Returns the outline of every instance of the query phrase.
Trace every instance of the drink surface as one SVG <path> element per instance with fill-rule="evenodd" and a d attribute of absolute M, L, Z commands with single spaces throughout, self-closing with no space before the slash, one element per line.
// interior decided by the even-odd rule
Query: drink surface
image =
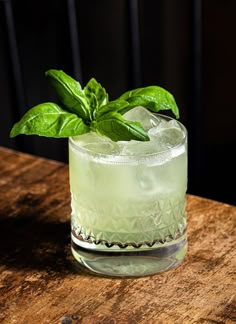
<path fill-rule="evenodd" d="M 183 234 L 186 226 L 185 203 L 185 197 L 187 185 L 187 141 L 185 128 L 177 121 L 161 115 L 154 115 L 139 106 L 127 113 L 125 118 L 135 121 L 141 121 L 144 127 L 149 132 L 150 142 L 114 142 L 107 138 L 91 133 L 70 139 L 69 149 L 70 169 L 70 182 L 72 202 L 72 237 L 81 237 L 85 240 L 97 243 L 141 245 L 151 245 L 157 242 L 167 242 L 175 239 Z"/>

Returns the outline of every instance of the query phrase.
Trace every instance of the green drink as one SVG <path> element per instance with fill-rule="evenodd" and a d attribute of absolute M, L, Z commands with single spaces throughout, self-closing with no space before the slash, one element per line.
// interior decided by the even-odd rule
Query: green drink
<path fill-rule="evenodd" d="M 178 265 L 183 259 L 187 251 L 186 228 L 185 197 L 187 186 L 187 132 L 183 125 L 173 119 L 156 113 L 168 110 L 179 119 L 179 110 L 174 98 L 167 90 L 155 85 L 129 90 L 111 102 L 105 89 L 93 78 L 82 88 L 78 81 L 59 69 L 46 71 L 46 76 L 57 94 L 60 103 L 45 102 L 30 108 L 12 128 L 10 136 L 14 137 L 22 134 L 61 138 L 69 138 L 69 157 L 71 200 L 72 253 L 78 262 L 93 271 L 104 275 L 121 276 L 137 276 L 148 275 L 168 270 Z"/>
<path fill-rule="evenodd" d="M 94 271 L 107 275 L 132 276 L 147 275 L 167 270 L 178 265 L 184 257 L 187 247 L 185 231 L 186 227 L 185 196 L 187 185 L 187 136 L 185 128 L 177 121 L 162 115 L 153 115 L 142 108 L 136 108 L 125 115 L 126 119 L 141 120 L 150 138 L 149 142 L 130 141 L 126 142 L 114 142 L 108 138 L 92 133 L 70 138 L 69 149 L 70 180 L 72 204 L 72 251 L 75 258 L 82 264 Z"/>

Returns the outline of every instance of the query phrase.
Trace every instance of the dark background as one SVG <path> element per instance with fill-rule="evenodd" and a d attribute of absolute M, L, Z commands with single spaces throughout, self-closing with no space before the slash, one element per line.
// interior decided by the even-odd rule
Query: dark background
<path fill-rule="evenodd" d="M 14 1 L 0 1 L 0 136 L 0 145 L 20 150 L 41 156 L 67 162 L 67 140 L 21 136 L 16 139 L 9 139 L 9 132 L 14 122 L 18 120 L 27 109 L 41 102 L 57 100 L 49 87 L 44 76 L 46 70 L 52 68 L 61 69 L 78 79 L 84 85 L 92 76 L 102 83 L 110 94 L 110 98 L 114 99 L 123 92 L 132 88 L 154 84 L 162 86 L 174 94 L 179 107 L 181 116 L 180 120 L 187 126 L 189 135 L 189 187 L 188 192 L 236 205 L 235 173 L 236 124 L 235 83 L 236 69 L 235 61 L 236 55 L 236 0 L 230 0 L 111 0 L 47 0 L 33 1 L 28 0 Z"/>

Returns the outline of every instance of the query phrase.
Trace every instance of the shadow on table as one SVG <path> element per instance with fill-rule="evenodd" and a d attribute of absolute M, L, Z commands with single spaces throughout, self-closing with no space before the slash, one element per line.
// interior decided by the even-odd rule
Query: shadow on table
<path fill-rule="evenodd" d="M 83 272 L 85 275 L 86 271 L 83 268 L 76 265 L 70 251 L 70 222 L 51 222 L 33 217 L 25 216 L 27 217 L 7 217 L 0 214 L 0 265 L 4 265 L 10 268 L 15 268 L 26 271 L 34 270 L 52 272 L 59 274 L 72 273 L 78 273 Z"/>

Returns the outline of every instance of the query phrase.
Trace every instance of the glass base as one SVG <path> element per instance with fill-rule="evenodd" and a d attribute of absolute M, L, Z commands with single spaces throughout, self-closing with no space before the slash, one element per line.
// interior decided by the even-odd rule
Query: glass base
<path fill-rule="evenodd" d="M 129 277 L 137 277 L 151 275 L 166 271 L 176 267 L 181 263 L 185 256 L 187 251 L 187 242 L 186 233 L 176 240 L 166 243 L 160 243 L 156 244 L 152 247 L 142 246 L 138 248 L 131 247 L 121 248 L 117 246 L 108 247 L 103 244 L 95 245 L 95 244 L 79 240 L 72 235 L 72 254 L 77 261 L 88 269 L 99 274 L 108 276 Z"/>

